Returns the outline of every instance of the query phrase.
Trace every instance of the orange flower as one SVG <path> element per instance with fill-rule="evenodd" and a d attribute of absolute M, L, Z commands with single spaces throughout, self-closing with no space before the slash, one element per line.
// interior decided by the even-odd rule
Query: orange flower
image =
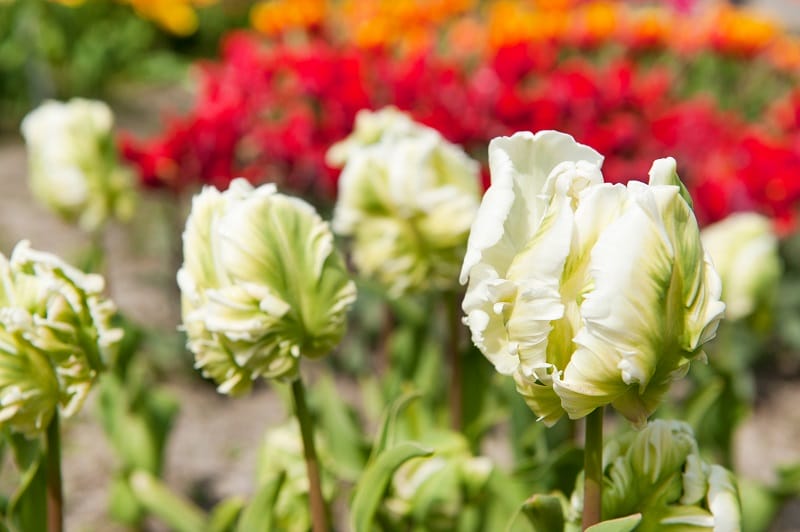
<path fill-rule="evenodd" d="M 779 32 L 777 25 L 771 20 L 747 11 L 734 9 L 729 7 L 721 7 L 713 14 L 710 39 L 711 44 L 720 50 L 726 52 L 751 56 L 763 51 L 775 40 Z"/>
<path fill-rule="evenodd" d="M 587 4 L 579 9 L 571 30 L 573 40 L 578 44 L 586 46 L 593 46 L 605 42 L 613 37 L 620 22 L 619 9 L 616 3 L 601 0 Z"/>
<path fill-rule="evenodd" d="M 307 29 L 322 24 L 327 14 L 327 7 L 324 0 L 278 0 L 274 1 L 257 3 L 251 8 L 250 15 L 251 24 L 256 30 L 269 35 L 274 35 L 291 29 Z"/>
<path fill-rule="evenodd" d="M 664 9 L 650 8 L 633 13 L 628 17 L 627 32 L 627 42 L 633 49 L 639 49 L 665 47 L 670 43 L 670 38 L 675 36 L 682 25 L 677 24 L 675 18 L 672 13 Z M 675 43 L 682 43 L 684 39 L 674 38 Z"/>
<path fill-rule="evenodd" d="M 796 71 L 800 70 L 800 41 L 795 37 L 787 35 L 783 35 L 778 37 L 768 51 L 767 58 L 776 68 L 786 71 Z"/>

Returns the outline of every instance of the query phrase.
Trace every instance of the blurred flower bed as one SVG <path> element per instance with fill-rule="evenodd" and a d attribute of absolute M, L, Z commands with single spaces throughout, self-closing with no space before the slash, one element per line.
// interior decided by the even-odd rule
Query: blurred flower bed
<path fill-rule="evenodd" d="M 162 135 L 146 141 L 124 139 L 125 155 L 141 169 L 145 185 L 177 189 L 202 182 L 221 186 L 240 174 L 254 181 L 273 180 L 302 193 L 331 199 L 339 173 L 324 163 L 324 152 L 330 144 L 348 133 L 358 109 L 395 105 L 484 161 L 488 139 L 522 129 L 560 129 L 608 154 L 607 177 L 616 183 L 643 176 L 652 159 L 671 154 L 680 161 L 680 171 L 695 198 L 697 215 L 703 224 L 716 221 L 735 211 L 756 210 L 771 216 L 785 233 L 795 224 L 794 205 L 800 194 L 792 169 L 800 160 L 797 131 L 799 94 L 794 88 L 800 63 L 800 41 L 764 18 L 723 6 L 693 14 L 666 7 L 645 7 L 606 2 L 562 3 L 492 2 L 483 4 L 466 1 L 438 2 L 423 9 L 414 2 L 339 3 L 278 1 L 257 5 L 251 12 L 252 24 L 264 34 L 236 33 L 226 36 L 220 61 L 203 64 L 199 76 L 199 96 L 190 115 L 170 118 Z"/>

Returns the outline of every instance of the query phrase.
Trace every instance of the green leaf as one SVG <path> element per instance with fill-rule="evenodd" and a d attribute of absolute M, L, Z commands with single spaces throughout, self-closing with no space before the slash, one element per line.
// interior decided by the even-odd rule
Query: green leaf
<path fill-rule="evenodd" d="M 522 510 L 524 514 L 537 532 L 564 531 L 564 519 L 562 503 L 563 496 L 540 494 L 535 494 L 523 503 Z"/>
<path fill-rule="evenodd" d="M 531 532 L 531 527 L 528 522 L 517 518 L 522 511 L 521 501 L 524 501 L 529 491 L 528 486 L 521 482 L 516 478 L 498 468 L 494 468 L 485 487 L 486 500 L 483 506 L 484 519 L 481 530 L 516 532 Z M 513 519 L 509 518 L 513 513 Z"/>
<path fill-rule="evenodd" d="M 596 524 L 587 528 L 585 532 L 629 532 L 635 529 L 642 520 L 642 515 L 638 513 L 627 516 L 609 520 Z"/>
<path fill-rule="evenodd" d="M 138 524 L 145 514 L 142 507 L 139 503 L 130 486 L 126 475 L 118 473 L 111 483 L 109 495 L 109 514 L 116 520 L 127 525 L 132 526 Z"/>
<path fill-rule="evenodd" d="M 385 412 L 374 443 L 371 455 L 368 462 L 372 462 L 389 447 L 394 440 L 396 431 L 397 419 L 402 410 L 414 400 L 421 397 L 421 392 L 414 390 L 405 393 L 391 403 Z"/>
<path fill-rule="evenodd" d="M 46 472 L 43 464 L 44 454 L 40 439 L 30 440 L 19 434 L 11 433 L 9 439 L 16 464 L 20 471 L 20 478 L 17 488 L 8 500 L 7 513 L 10 527 L 21 531 L 46 530 Z"/>
<path fill-rule="evenodd" d="M 278 496 L 285 479 L 285 472 L 282 472 L 269 482 L 261 487 L 247 507 L 245 507 L 241 515 L 237 528 L 237 532 L 246 532 L 262 530 L 266 531 L 274 529 L 273 523 L 274 515 L 273 511 L 275 507 Z"/>
<path fill-rule="evenodd" d="M 691 398 L 686 410 L 685 419 L 696 432 L 701 428 L 701 424 L 708 421 L 708 415 L 714 404 L 718 401 L 724 390 L 725 385 L 724 381 L 721 377 L 715 376 L 710 382 L 705 384 L 701 390 Z"/>
<path fill-rule="evenodd" d="M 181 497 L 173 492 L 157 478 L 148 472 L 139 470 L 132 473 L 129 478 L 130 485 L 134 494 L 141 505 L 152 514 L 160 519 L 173 529 L 179 532 L 200 532 L 206 530 L 206 516 L 202 510 L 189 501 Z"/>
<path fill-rule="evenodd" d="M 737 479 L 738 489 L 742 506 L 746 511 L 742 512 L 742 532 L 767 532 L 781 505 L 782 497 L 777 496 L 768 488 L 754 481 L 741 477 Z"/>
<path fill-rule="evenodd" d="M 230 497 L 220 502 L 214 507 L 209 519 L 207 532 L 233 532 L 236 528 L 237 522 L 246 503 L 246 501 L 240 497 Z"/>
<path fill-rule="evenodd" d="M 410 442 L 403 442 L 391 448 L 383 450 L 375 459 L 371 460 L 354 490 L 353 502 L 351 508 L 351 528 L 356 532 L 369 532 L 372 528 L 373 520 L 379 505 L 394 473 L 401 465 L 412 458 L 431 455 L 433 451 Z"/>
<path fill-rule="evenodd" d="M 356 422 L 352 411 L 340 398 L 340 394 L 331 378 L 325 377 L 316 383 L 313 390 L 312 405 L 317 413 L 318 429 L 325 435 L 326 447 L 333 459 L 336 469 L 340 476 L 347 480 L 356 481 L 365 465 L 365 447 L 360 427 Z"/>

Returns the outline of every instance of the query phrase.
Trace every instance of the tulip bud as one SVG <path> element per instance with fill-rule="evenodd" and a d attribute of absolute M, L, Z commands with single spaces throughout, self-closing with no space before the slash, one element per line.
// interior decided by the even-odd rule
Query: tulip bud
<path fill-rule="evenodd" d="M 58 406 L 62 415 L 68 418 L 80 409 L 93 383 L 122 336 L 122 330 L 111 326 L 110 321 L 116 310 L 112 302 L 102 296 L 104 282 L 102 276 L 83 273 L 50 254 L 32 250 L 27 242 L 22 242 L 15 247 L 9 262 L 0 255 L 0 382 L 0 421 L 7 423 L 12 429 L 33 437 L 45 429 Z"/>
<path fill-rule="evenodd" d="M 675 172 L 675 161 L 670 158 L 654 162 L 649 185 L 634 180 L 626 186 L 604 183 L 601 172 L 602 156 L 563 133 L 545 130 L 534 135 L 526 132 L 492 140 L 489 150 L 492 183 L 485 195 L 472 228 L 461 275 L 462 283 L 469 282 L 463 306 L 474 342 L 500 373 L 513 375 L 530 408 L 549 426 L 566 412 L 573 420 L 609 403 L 634 423 L 643 424 L 659 403 L 672 381 L 686 373 L 691 360 L 704 358 L 701 346 L 714 336 L 725 306 L 720 298 L 720 281 L 701 245 L 697 224 Z"/>
<path fill-rule="evenodd" d="M 736 213 L 721 221 L 707 227 L 701 233 L 702 241 L 722 279 L 722 299 L 726 304 L 726 318 L 736 320 L 748 317 L 760 310 L 769 311 L 775 295 L 782 268 L 778 253 L 778 241 L 769 219 L 755 213 Z"/>
<path fill-rule="evenodd" d="M 385 501 L 385 510 L 394 521 L 410 520 L 420 525 L 424 525 L 427 530 L 453 530 L 460 514 L 469 500 L 480 493 L 488 480 L 493 468 L 491 461 L 485 457 L 476 457 L 471 454 L 468 444 L 461 434 L 452 432 L 436 433 L 425 443 L 436 450 L 432 456 L 411 459 L 402 465 L 395 473 L 392 479 L 390 496 Z"/>
<path fill-rule="evenodd" d="M 195 355 L 196 367 L 216 382 L 221 393 L 239 394 L 249 390 L 253 379 L 260 377 L 293 379 L 296 375 L 300 355 L 315 358 L 324 356 L 340 341 L 345 329 L 346 312 L 356 295 L 354 283 L 350 280 L 341 257 L 335 248 L 329 227 L 306 202 L 277 193 L 273 184 L 254 188 L 245 179 L 235 179 L 225 193 L 208 186 L 194 199 L 184 234 L 184 263 L 177 276 L 182 295 L 183 326 L 188 336 L 188 347 Z"/>
<path fill-rule="evenodd" d="M 334 160 L 347 159 L 339 183 L 339 195 L 332 224 L 334 231 L 342 235 L 353 237 L 353 260 L 358 269 L 367 276 L 376 278 L 395 297 L 414 291 L 452 289 L 463 257 L 468 233 L 479 202 L 479 166 L 458 147 L 445 141 L 435 130 L 414 123 L 405 115 L 394 110 L 386 110 L 375 113 L 360 112 L 355 133 L 348 139 L 334 146 L 329 153 Z"/>
<path fill-rule="evenodd" d="M 741 510 L 735 480 L 732 474 L 720 466 L 707 464 L 701 458 L 690 426 L 682 421 L 654 420 L 639 432 L 625 434 L 609 442 L 604 449 L 604 484 L 602 504 L 602 519 L 607 520 L 626 516 L 637 512 L 643 515 L 637 530 L 702 530 L 731 532 L 740 530 Z M 577 525 L 582 509 L 582 487 L 580 479 L 571 499 L 573 510 L 570 514 Z"/>
<path fill-rule="evenodd" d="M 92 231 L 101 227 L 112 216 L 125 220 L 133 214 L 134 202 L 133 177 L 131 172 L 119 164 L 112 134 L 113 115 L 107 105 L 99 101 L 74 99 L 67 103 L 48 101 L 27 115 L 22 121 L 21 129 L 28 147 L 31 190 L 36 198 L 69 222 L 77 223 L 85 230 Z"/>

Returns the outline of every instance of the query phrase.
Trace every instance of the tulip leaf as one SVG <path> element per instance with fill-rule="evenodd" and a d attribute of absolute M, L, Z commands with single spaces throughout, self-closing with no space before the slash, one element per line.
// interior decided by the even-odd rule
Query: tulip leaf
<path fill-rule="evenodd" d="M 360 428 L 355 419 L 351 408 L 342 400 L 332 379 L 328 377 L 318 380 L 314 387 L 313 404 L 314 409 L 318 414 L 318 428 L 325 435 L 326 447 L 333 459 L 336 469 L 340 476 L 347 480 L 356 481 L 364 467 L 365 457 L 365 447 Z"/>
<path fill-rule="evenodd" d="M 385 412 L 378 431 L 369 460 L 369 463 L 373 462 L 376 458 L 388 448 L 394 440 L 396 429 L 397 419 L 400 413 L 407 406 L 414 400 L 421 397 L 421 392 L 414 390 L 405 393 L 391 403 Z"/>
<path fill-rule="evenodd" d="M 542 494 L 535 494 L 523 503 L 522 510 L 524 514 L 537 532 L 560 531 L 564 530 L 564 515 L 562 502 L 563 496 Z"/>
<path fill-rule="evenodd" d="M 209 518 L 207 532 L 234 532 L 236 526 L 246 502 L 242 497 L 230 497 L 217 504 L 214 508 Z"/>
<path fill-rule="evenodd" d="M 144 509 L 139 503 L 131 488 L 126 473 L 118 472 L 112 481 L 109 489 L 108 512 L 115 520 L 130 526 L 138 524 L 145 514 Z"/>
<path fill-rule="evenodd" d="M 138 470 L 131 474 L 129 480 L 133 492 L 140 504 L 152 514 L 178 532 L 199 532 L 207 529 L 206 524 L 207 519 L 205 513 L 191 502 L 174 493 L 156 477 L 146 471 Z"/>
<path fill-rule="evenodd" d="M 642 520 L 642 516 L 639 512 L 628 516 L 609 520 L 596 524 L 587 528 L 585 532 L 629 532 L 635 529 Z"/>
<path fill-rule="evenodd" d="M 243 510 L 237 527 L 237 532 L 245 532 L 261 530 L 273 530 L 274 509 L 282 486 L 286 477 L 284 470 L 270 481 L 264 484 L 255 495 L 251 501 Z"/>
<path fill-rule="evenodd" d="M 11 433 L 8 438 L 14 455 L 14 459 L 20 471 L 20 477 L 17 488 L 9 499 L 6 512 L 9 528 L 22 531 L 46 529 L 46 472 L 42 462 L 46 458 L 39 439 L 29 440 L 18 433 Z"/>
<path fill-rule="evenodd" d="M 409 442 L 403 442 L 385 450 L 371 460 L 354 490 L 351 519 L 351 529 L 357 532 L 370 532 L 375 514 L 394 473 L 403 464 L 414 457 L 431 456 L 432 450 L 424 448 L 415 443 Z"/>
<path fill-rule="evenodd" d="M 769 530 L 770 525 L 774 519 L 778 510 L 781 506 L 782 498 L 766 487 L 752 480 L 740 477 L 737 481 L 738 489 L 742 506 L 748 510 L 742 513 L 742 530 L 754 532 L 761 532 Z"/>

